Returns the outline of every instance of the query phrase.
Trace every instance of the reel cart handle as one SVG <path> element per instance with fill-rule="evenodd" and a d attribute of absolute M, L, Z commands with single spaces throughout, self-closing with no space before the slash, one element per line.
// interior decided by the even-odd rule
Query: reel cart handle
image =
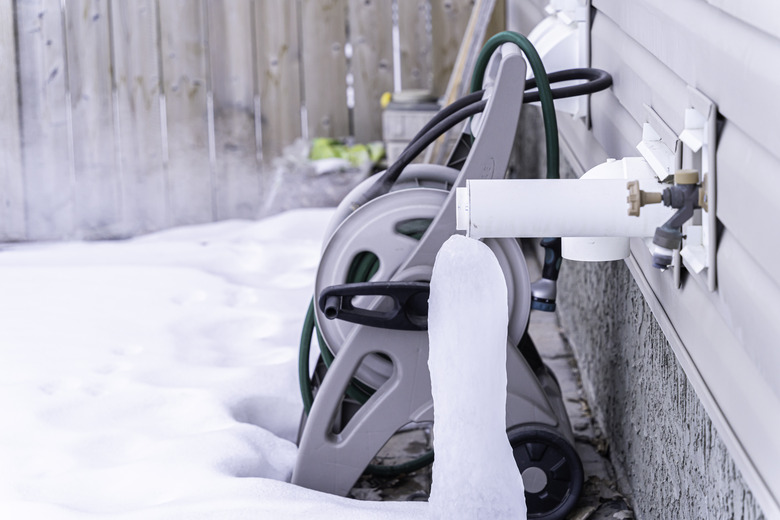
<path fill-rule="evenodd" d="M 322 291 L 318 303 L 321 310 L 328 319 L 338 319 L 362 325 L 388 329 L 425 331 L 428 327 L 428 300 L 430 292 L 429 282 L 364 282 L 362 283 L 351 283 L 327 287 Z M 352 301 L 355 296 L 387 296 L 394 302 L 390 310 L 368 309 L 354 306 Z"/>

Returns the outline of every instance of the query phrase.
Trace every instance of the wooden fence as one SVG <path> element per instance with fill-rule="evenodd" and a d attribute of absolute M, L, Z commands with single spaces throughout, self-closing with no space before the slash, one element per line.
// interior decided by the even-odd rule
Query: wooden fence
<path fill-rule="evenodd" d="M 403 88 L 427 88 L 442 94 L 473 5 L 473 0 L 0 0 L 0 241 L 122 237 L 172 226 L 230 218 L 255 218 L 263 202 L 269 161 L 298 137 L 353 135 L 359 141 L 381 139 L 379 96 L 400 83 Z M 393 46 L 394 26 L 401 45 Z M 353 92 L 354 103 L 348 106 L 347 91 Z"/>

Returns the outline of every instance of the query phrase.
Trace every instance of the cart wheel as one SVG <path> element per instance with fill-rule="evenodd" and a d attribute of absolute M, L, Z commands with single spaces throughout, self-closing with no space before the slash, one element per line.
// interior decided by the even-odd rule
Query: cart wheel
<path fill-rule="evenodd" d="M 508 436 L 517 465 L 523 477 L 528 515 L 528 519 L 541 520 L 562 520 L 575 505 L 582 489 L 584 475 L 580 459 L 574 447 L 553 428 L 541 424 L 531 425 L 525 424 L 508 429 Z"/>

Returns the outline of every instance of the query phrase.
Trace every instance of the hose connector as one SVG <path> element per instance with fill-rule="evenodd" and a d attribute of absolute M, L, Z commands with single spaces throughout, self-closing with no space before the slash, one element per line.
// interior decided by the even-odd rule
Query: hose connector
<path fill-rule="evenodd" d="M 557 285 L 557 281 L 562 262 L 561 247 L 561 239 L 554 237 L 543 238 L 540 245 L 545 249 L 545 257 L 542 272 L 542 278 L 531 284 L 531 309 L 538 310 L 549 312 L 554 312 L 556 307 Z"/>

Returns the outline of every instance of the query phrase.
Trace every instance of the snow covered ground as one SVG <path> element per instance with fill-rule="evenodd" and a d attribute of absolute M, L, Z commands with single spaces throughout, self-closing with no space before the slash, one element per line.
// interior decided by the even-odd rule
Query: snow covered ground
<path fill-rule="evenodd" d="M 302 489 L 288 483 L 296 455 L 295 439 L 302 406 L 297 385 L 297 349 L 302 322 L 311 294 L 324 231 L 332 209 L 309 209 L 290 212 L 257 222 L 233 221 L 176 229 L 126 241 L 5 246 L 0 253 L 0 518 L 56 520 L 94 518 L 145 519 L 329 519 L 417 517 L 424 513 L 426 503 L 364 503 Z"/>

